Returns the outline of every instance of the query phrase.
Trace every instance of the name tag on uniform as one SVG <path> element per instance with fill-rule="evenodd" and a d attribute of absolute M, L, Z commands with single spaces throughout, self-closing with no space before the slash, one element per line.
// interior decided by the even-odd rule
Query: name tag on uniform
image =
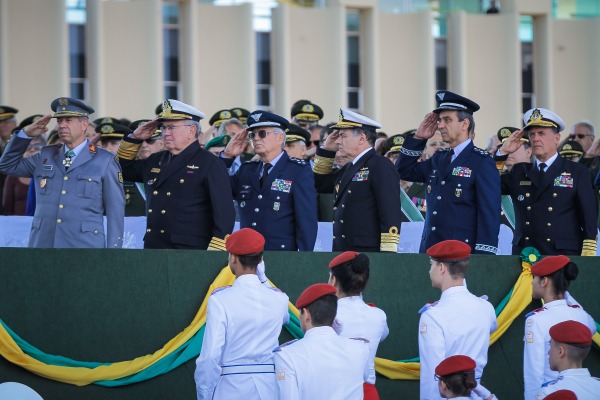
<path fill-rule="evenodd" d="M 44 169 L 42 170 L 52 170 L 53 168 L 53 166 L 48 164 L 44 164 L 42 168 Z"/>
<path fill-rule="evenodd" d="M 455 167 L 452 172 L 452 176 L 467 177 L 471 177 L 472 170 L 471 169 L 466 167 L 462 167 L 458 166 L 459 167 Z"/>
<path fill-rule="evenodd" d="M 283 193 L 288 193 L 291 191 L 292 181 L 288 180 L 279 179 L 275 179 L 272 184 L 271 186 L 271 190 L 285 192 Z"/>
<path fill-rule="evenodd" d="M 556 177 L 554 181 L 554 186 L 557 187 L 561 187 L 572 188 L 574 183 L 573 177 L 572 177 L 570 173 L 563 172 L 560 176 Z"/>
<path fill-rule="evenodd" d="M 520 181 L 520 186 L 529 186 L 533 183 L 530 181 Z"/>
<path fill-rule="evenodd" d="M 158 173 L 160 172 L 160 168 L 152 168 L 150 172 L 153 173 Z"/>
<path fill-rule="evenodd" d="M 362 169 L 359 171 L 353 176 L 352 181 L 355 182 L 368 181 L 369 171 L 368 169 Z"/>

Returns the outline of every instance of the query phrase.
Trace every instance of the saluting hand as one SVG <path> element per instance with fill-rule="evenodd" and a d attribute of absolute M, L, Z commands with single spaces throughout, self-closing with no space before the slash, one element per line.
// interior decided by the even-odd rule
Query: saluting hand
<path fill-rule="evenodd" d="M 525 131 L 522 129 L 512 133 L 505 141 L 500 148 L 499 151 L 501 155 L 511 154 L 520 148 L 523 144 L 522 138 Z"/>
<path fill-rule="evenodd" d="M 416 139 L 427 140 L 433 136 L 438 128 L 438 124 L 437 122 L 439 118 L 438 114 L 434 113 L 435 112 L 431 112 L 426 115 L 424 119 L 420 124 L 414 136 Z"/>
<path fill-rule="evenodd" d="M 246 148 L 248 133 L 248 128 L 233 137 L 231 141 L 227 145 L 222 154 L 227 158 L 232 159 L 243 153 L 244 149 Z"/>
<path fill-rule="evenodd" d="M 158 128 L 158 117 L 155 118 L 142 125 L 139 125 L 132 134 L 133 138 L 141 140 L 145 140 L 150 138 Z"/>
<path fill-rule="evenodd" d="M 24 128 L 23 130 L 26 135 L 30 137 L 38 137 L 44 133 L 48 130 L 47 125 L 50 122 L 51 116 L 49 113 L 41 118 Z"/>
<path fill-rule="evenodd" d="M 327 137 L 323 145 L 323 147 L 327 150 L 337 152 L 339 148 L 339 146 L 336 142 L 339 137 L 340 133 L 340 131 L 336 129 L 331 132 Z"/>
<path fill-rule="evenodd" d="M 592 158 L 597 156 L 600 155 L 600 139 L 594 142 L 588 151 L 584 154 L 584 158 Z"/>

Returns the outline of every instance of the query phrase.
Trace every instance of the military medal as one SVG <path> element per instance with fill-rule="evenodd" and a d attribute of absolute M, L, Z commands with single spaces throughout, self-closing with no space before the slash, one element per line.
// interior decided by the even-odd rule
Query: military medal
<path fill-rule="evenodd" d="M 339 190 L 339 186 L 341 185 L 337 184 L 335 187 L 335 192 L 337 193 Z"/>
<path fill-rule="evenodd" d="M 427 192 L 430 193 L 431 193 L 432 188 L 431 185 L 428 185 L 427 188 Z"/>
<path fill-rule="evenodd" d="M 274 202 L 273 209 L 275 211 L 279 211 L 280 207 L 280 202 Z"/>
<path fill-rule="evenodd" d="M 149 185 L 153 185 L 153 184 L 155 181 L 155 179 L 151 179 L 146 183 Z"/>
<path fill-rule="evenodd" d="M 460 197 L 462 193 L 462 189 L 458 188 L 455 191 L 455 195 L 456 197 Z"/>
<path fill-rule="evenodd" d="M 42 178 L 40 181 L 40 188 L 43 188 L 41 189 L 45 188 L 47 182 L 46 178 Z"/>
<path fill-rule="evenodd" d="M 519 195 L 517 199 L 520 201 L 523 201 L 524 200 L 524 196 L 523 195 Z"/>
<path fill-rule="evenodd" d="M 245 201 L 243 201 L 240 203 L 240 207 L 242 208 L 245 207 L 246 204 Z"/>

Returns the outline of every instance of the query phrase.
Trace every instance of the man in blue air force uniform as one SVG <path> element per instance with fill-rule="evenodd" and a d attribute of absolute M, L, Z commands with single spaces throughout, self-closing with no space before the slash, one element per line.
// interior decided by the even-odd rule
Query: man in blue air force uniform
<path fill-rule="evenodd" d="M 93 113 L 94 109 L 81 101 L 70 98 L 57 98 L 51 104 L 54 115 L 46 115 L 23 129 L 13 136 L 0 160 L 0 170 L 10 175 L 34 178 L 36 189 L 36 207 L 28 247 L 49 248 L 122 248 L 124 229 L 124 211 L 125 201 L 120 167 L 112 154 L 89 143 L 84 134 L 89 123 L 89 115 Z M 57 118 L 58 131 L 62 144 L 46 146 L 37 154 L 28 158 L 22 158 L 32 138 L 44 134 L 51 118 Z M 107 218 L 107 229 L 105 233 L 103 221 L 104 213 Z"/>
<path fill-rule="evenodd" d="M 260 160 L 245 162 L 231 178 L 231 185 L 234 198 L 239 202 L 240 228 L 251 228 L 261 233 L 266 239 L 265 250 L 313 251 L 317 233 L 317 208 L 313 174 L 310 166 L 306 161 L 291 157 L 283 150 L 289 123 L 285 118 L 269 112 L 257 110 L 251 113 L 248 118 L 248 130 L 237 135 L 220 155 L 228 168 L 234 160 L 245 149 L 246 137 L 250 140 Z"/>
<path fill-rule="evenodd" d="M 426 116 L 414 136 L 408 135 L 400 152 L 400 156 L 396 164 L 401 179 L 414 182 L 424 182 L 426 190 L 427 211 L 420 249 L 421 253 L 436 243 L 450 239 L 459 240 L 469 244 L 476 254 L 496 254 L 497 250 L 501 208 L 500 181 L 494 160 L 488 152 L 473 145 L 469 135 L 473 133 L 475 128 L 473 113 L 481 108 L 477 103 L 449 91 L 437 91 L 436 98 L 438 107 Z M 449 149 L 438 150 L 429 160 L 418 162 L 428 139 L 434 135 L 436 130 L 440 131 L 443 140 L 451 145 Z"/>

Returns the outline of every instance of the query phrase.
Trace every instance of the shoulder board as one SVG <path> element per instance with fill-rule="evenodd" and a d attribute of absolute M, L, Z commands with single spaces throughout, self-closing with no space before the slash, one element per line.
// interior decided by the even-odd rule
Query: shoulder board
<path fill-rule="evenodd" d="M 250 161 L 246 161 L 242 163 L 242 165 L 247 164 L 251 164 L 258 163 L 261 161 L 259 160 L 248 160 Z"/>
<path fill-rule="evenodd" d="M 543 389 L 544 388 L 552 385 L 557 383 L 560 380 L 558 379 L 554 379 L 556 380 L 549 381 L 542 384 Z"/>
<path fill-rule="evenodd" d="M 215 289 L 211 292 L 211 295 L 213 295 L 217 293 L 222 291 L 231 287 L 231 285 L 229 285 L 225 286 L 219 287 Z"/>
<path fill-rule="evenodd" d="M 373 303 L 365 303 L 369 306 L 371 307 L 375 307 L 377 306 Z"/>
<path fill-rule="evenodd" d="M 295 340 L 292 340 L 282 344 L 274 349 L 273 350 L 272 352 L 277 352 L 281 351 L 281 349 L 290 345 L 298 341 L 298 339 L 293 339 Z"/>
<path fill-rule="evenodd" d="M 525 318 L 529 318 L 528 317 L 538 313 L 545 310 L 544 306 L 543 308 L 542 306 L 541 308 L 539 308 L 530 312 L 531 313 L 526 314 Z"/>
<path fill-rule="evenodd" d="M 276 287 L 271 287 L 270 289 L 276 292 L 282 293 L 284 292 L 280 289 Z"/>
<path fill-rule="evenodd" d="M 475 146 L 473 147 L 473 151 L 480 154 L 484 156 L 490 157 L 492 156 L 487 150 L 479 148 Z"/>
<path fill-rule="evenodd" d="M 96 147 L 95 145 L 90 143 L 89 145 L 89 149 L 90 153 L 96 153 Z"/>
<path fill-rule="evenodd" d="M 435 301 L 435 302 L 426 304 L 419 310 L 419 314 L 421 314 L 434 307 L 437 305 L 439 301 Z"/>
<path fill-rule="evenodd" d="M 302 159 L 300 159 L 293 157 L 289 157 L 289 159 L 290 161 L 300 165 L 306 165 L 306 161 Z"/>
<path fill-rule="evenodd" d="M 354 338 L 350 338 L 348 339 L 354 340 L 361 341 L 368 344 L 369 343 L 371 342 L 369 340 L 365 338 L 353 337 Z"/>
<path fill-rule="evenodd" d="M 574 304 L 575 305 L 569 305 L 569 307 L 574 308 L 582 308 L 578 305 Z"/>

